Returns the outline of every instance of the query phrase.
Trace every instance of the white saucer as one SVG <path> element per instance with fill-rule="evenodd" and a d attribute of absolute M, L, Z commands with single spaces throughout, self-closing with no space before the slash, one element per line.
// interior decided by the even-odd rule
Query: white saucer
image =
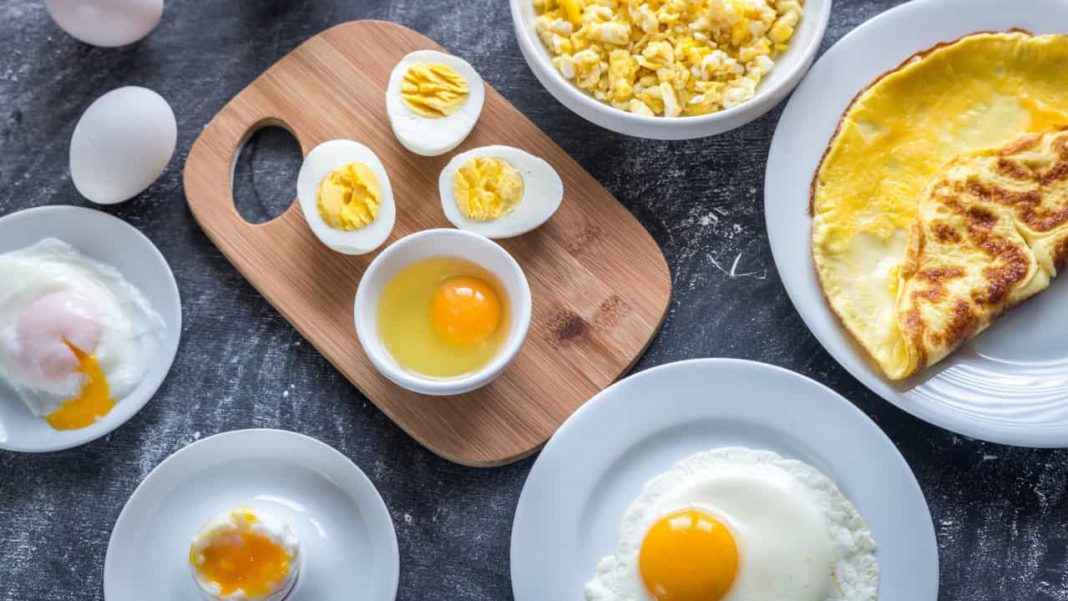
<path fill-rule="evenodd" d="M 395 532 L 388 510 L 373 484 L 359 468 L 338 451 L 314 439 L 299 434 L 277 430 L 242 430 L 219 434 L 191 444 L 170 456 L 152 471 L 133 493 L 115 524 L 109 543 L 104 570 L 104 594 L 106 601 L 188 601 L 201 598 L 187 565 L 190 540 L 209 517 L 243 504 L 261 508 L 290 523 L 301 539 L 302 568 L 296 585 L 285 601 L 387 601 L 395 598 L 399 579 L 399 556 Z"/>
<path fill-rule="evenodd" d="M 703 359 L 665 365 L 636 374 L 611 386 L 574 413 L 548 442 L 532 469 L 517 505 L 511 541 L 511 571 L 515 601 L 581 598 L 584 584 L 594 575 L 597 561 L 615 549 L 621 516 L 647 480 L 693 453 L 718 447 L 737 446 L 765 449 L 807 462 L 826 473 L 854 503 L 874 534 L 881 574 L 879 600 L 937 601 L 939 568 L 935 534 L 926 502 L 910 469 L 893 444 L 874 423 L 848 401 L 827 388 L 798 374 L 759 363 L 725 359 Z"/>
<path fill-rule="evenodd" d="M 1063 276 L 1044 292 L 1008 313 L 1005 318 L 930 370 L 899 384 L 886 380 L 841 325 L 824 298 L 811 257 L 810 182 L 842 114 L 856 94 L 884 72 L 895 67 L 914 53 L 974 32 L 1023 28 L 1036 33 L 1068 33 L 1068 2 L 1058 0 L 917 0 L 883 13 L 854 30 L 823 55 L 794 93 L 784 111 L 771 144 L 765 180 L 765 210 L 769 240 L 776 264 L 786 290 L 805 323 L 833 357 L 856 378 L 885 399 L 917 417 L 957 433 L 999 443 L 1040 447 L 1068 447 L 1068 323 L 1062 311 L 1068 301 L 1068 278 Z"/>
<path fill-rule="evenodd" d="M 164 258 L 150 240 L 126 222 L 102 212 L 74 206 L 47 206 L 20 211 L 0 218 L 0 254 L 30 246 L 45 238 L 54 237 L 70 244 L 83 254 L 114 267 L 141 292 L 165 322 L 164 334 L 146 375 L 136 388 L 118 402 L 109 414 L 91 426 L 82 429 L 62 431 L 53 429 L 43 420 L 32 415 L 20 400 L 0 395 L 0 449 L 25 452 L 41 452 L 62 450 L 90 442 L 113 431 L 132 417 L 151 399 L 168 374 L 177 352 L 181 331 L 181 306 L 178 289 L 172 271 Z"/>

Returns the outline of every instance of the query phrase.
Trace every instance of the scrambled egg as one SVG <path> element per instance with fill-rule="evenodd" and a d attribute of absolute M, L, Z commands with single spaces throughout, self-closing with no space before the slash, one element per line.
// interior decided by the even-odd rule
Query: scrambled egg
<path fill-rule="evenodd" d="M 367 163 L 352 162 L 330 172 L 321 182 L 318 189 L 317 207 L 323 219 L 331 228 L 348 231 L 359 229 L 371 223 L 377 218 L 381 204 L 381 184 Z"/>
<path fill-rule="evenodd" d="M 774 65 L 773 58 L 785 51 L 803 12 L 803 0 L 533 0 L 537 13 L 536 30 L 552 56 L 552 62 L 562 75 L 593 97 L 616 108 L 647 116 L 701 115 L 736 106 L 753 98 L 757 85 Z"/>
<path fill-rule="evenodd" d="M 466 218 L 476 221 L 492 221 L 498 219 L 511 212 L 522 200 L 524 193 L 524 182 L 522 176 L 515 167 L 503 159 L 492 157 L 475 157 L 464 162 L 457 171 L 453 181 L 453 191 L 459 209 Z"/>
<path fill-rule="evenodd" d="M 402 97 L 411 110 L 426 118 L 439 118 L 451 115 L 457 111 L 464 105 L 469 93 L 468 83 L 457 71 L 444 64 L 436 64 L 416 63 L 406 72 L 401 83 L 401 93 Z"/>

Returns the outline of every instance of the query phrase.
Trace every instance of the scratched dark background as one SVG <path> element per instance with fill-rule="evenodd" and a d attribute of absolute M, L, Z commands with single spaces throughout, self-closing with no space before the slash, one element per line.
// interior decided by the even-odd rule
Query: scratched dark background
<path fill-rule="evenodd" d="M 1029 450 L 975 442 L 922 423 L 874 396 L 835 363 L 806 329 L 785 295 L 770 255 L 762 211 L 762 183 L 766 153 L 780 110 L 738 130 L 715 138 L 678 143 L 634 140 L 590 126 L 557 103 L 539 86 L 520 57 L 504 0 L 230 1 L 168 0 L 162 24 L 144 41 L 123 49 L 97 49 L 78 43 L 54 26 L 40 2 L 0 1 L 0 214 L 45 204 L 88 204 L 75 193 L 66 168 L 68 141 L 79 114 L 99 95 L 120 85 L 137 84 L 155 89 L 171 102 L 179 122 L 178 152 L 166 174 L 138 199 L 108 210 L 143 230 L 169 260 L 183 295 L 184 337 L 174 368 L 152 403 L 114 434 L 78 449 L 40 456 L 0 452 L 0 601 L 101 600 L 103 563 L 112 526 L 133 488 L 164 458 L 198 438 L 233 429 L 271 427 L 295 430 L 327 442 L 361 465 L 382 493 L 396 525 L 401 555 L 400 599 L 509 600 L 508 550 L 513 510 L 532 459 L 498 469 L 468 469 L 441 460 L 416 444 L 337 374 L 234 270 L 193 222 L 184 202 L 180 174 L 189 145 L 205 123 L 244 85 L 305 39 L 335 23 L 362 18 L 393 20 L 427 34 L 473 63 L 486 79 L 568 151 L 630 209 L 660 242 L 673 272 L 675 294 L 665 326 L 637 370 L 687 357 L 735 356 L 781 365 L 822 381 L 854 401 L 890 435 L 915 471 L 933 514 L 941 555 L 942 600 L 1068 600 L 1068 452 Z M 291 139 L 267 133 L 253 141 L 237 171 L 238 206 L 249 219 L 264 219 L 279 212 L 290 198 L 299 153 Z M 824 48 L 864 21 L 896 4 L 895 0 L 837 0 Z"/>

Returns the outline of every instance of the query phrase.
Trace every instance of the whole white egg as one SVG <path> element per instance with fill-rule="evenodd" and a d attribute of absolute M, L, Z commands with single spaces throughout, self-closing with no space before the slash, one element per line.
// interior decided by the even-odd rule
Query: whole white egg
<path fill-rule="evenodd" d="M 445 216 L 455 227 L 495 239 L 510 238 L 524 234 L 542 225 L 556 212 L 562 202 L 564 190 L 562 180 L 556 171 L 548 162 L 523 150 L 506 146 L 497 145 L 471 149 L 454 156 L 439 174 L 439 194 Z M 461 209 L 461 201 L 456 195 L 455 184 L 462 168 L 471 161 L 480 158 L 496 159 L 504 162 L 518 173 L 522 181 L 520 198 L 515 206 L 498 216 L 487 215 L 482 219 L 473 219 Z M 484 195 L 498 192 L 485 182 L 471 184 L 468 189 Z"/>
<path fill-rule="evenodd" d="M 115 47 L 130 44 L 147 36 L 160 22 L 163 9 L 163 0 L 45 0 L 45 5 L 50 14 L 59 27 L 78 40 L 88 44 L 104 47 Z"/>
<path fill-rule="evenodd" d="M 311 230 L 322 243 L 336 252 L 352 255 L 368 254 L 385 242 L 395 225 L 396 211 L 390 180 L 384 166 L 376 154 L 368 147 L 352 140 L 331 140 L 318 145 L 305 157 L 297 178 L 297 196 L 303 214 Z M 349 230 L 332 227 L 324 218 L 319 207 L 320 188 L 324 180 L 334 171 L 352 164 L 364 164 L 373 175 L 380 189 L 378 215 L 369 223 L 358 228 Z"/>
<path fill-rule="evenodd" d="M 770 601 L 875 601 L 878 594 L 878 568 L 873 537 L 859 512 L 828 477 L 811 465 L 767 451 L 741 448 L 721 448 L 694 454 L 651 480 L 623 515 L 616 551 L 599 562 L 595 576 L 585 586 L 586 601 Z"/>
<path fill-rule="evenodd" d="M 479 118 L 484 102 L 484 85 L 477 71 L 466 61 L 458 57 L 435 51 L 425 50 L 410 53 L 401 59 L 391 73 L 386 92 L 386 106 L 389 119 L 394 133 L 403 146 L 412 152 L 424 156 L 437 156 L 452 150 L 462 142 L 472 130 Z M 430 66 L 443 66 L 458 75 L 467 86 L 467 95 L 454 111 L 443 115 L 426 116 L 416 111 L 405 99 L 402 89 L 408 71 L 417 65 Z M 423 88 L 430 94 L 437 84 L 430 82 L 423 84 Z"/>
<path fill-rule="evenodd" d="M 73 183 L 80 194 L 91 201 L 100 204 L 114 204 L 130 199 L 148 188 L 165 170 L 173 155 L 177 139 L 177 125 L 174 113 L 167 101 L 154 91 L 142 87 L 128 86 L 108 92 L 92 103 L 81 116 L 75 127 L 70 144 L 70 170 Z"/>

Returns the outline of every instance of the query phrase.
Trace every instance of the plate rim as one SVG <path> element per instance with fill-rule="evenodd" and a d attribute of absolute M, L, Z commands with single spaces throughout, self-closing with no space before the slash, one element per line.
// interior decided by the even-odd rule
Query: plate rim
<path fill-rule="evenodd" d="M 80 213 L 111 224 L 118 230 L 125 230 L 146 249 L 153 259 L 157 260 L 167 268 L 161 275 L 161 281 L 167 288 L 165 294 L 174 298 L 177 309 L 174 315 L 175 320 L 173 325 L 167 322 L 163 343 L 157 352 L 161 354 L 165 368 L 159 381 L 153 384 L 142 400 L 132 403 L 135 407 L 128 414 L 120 418 L 110 426 L 86 435 L 73 436 L 67 441 L 47 444 L 30 448 L 11 443 L 7 438 L 0 440 L 0 451 L 35 454 L 52 453 L 79 447 L 111 434 L 136 416 L 156 395 L 168 378 L 175 362 L 182 341 L 183 316 L 182 299 L 173 270 L 166 258 L 152 240 L 138 228 L 125 220 L 104 211 L 88 207 L 65 204 L 56 204 L 26 208 L 0 216 L 0 228 L 6 222 L 22 219 L 32 219 L 39 215 L 51 213 Z M 173 344 L 166 344 L 170 328 L 175 332 Z M 132 401 L 129 394 L 122 402 L 127 403 Z"/>
<path fill-rule="evenodd" d="M 221 439 L 251 437 L 276 437 L 288 438 L 300 444 L 309 444 L 330 456 L 338 458 L 351 467 L 360 487 L 364 487 L 373 501 L 372 512 L 366 513 L 369 519 L 374 515 L 380 515 L 392 536 L 392 544 L 387 546 L 386 562 L 390 572 L 384 577 L 394 599 L 399 589 L 400 566 L 399 557 L 399 545 L 394 524 L 389 509 L 377 488 L 364 471 L 352 460 L 336 448 L 314 437 L 293 431 L 271 428 L 249 428 L 220 432 L 197 440 L 171 453 L 152 469 L 138 484 L 126 501 L 110 532 L 103 568 L 102 589 L 105 600 L 115 599 L 114 583 L 115 575 L 114 556 L 111 551 L 121 526 L 129 519 L 130 507 L 142 496 L 147 494 L 145 490 L 150 481 L 170 465 L 176 465 L 182 455 L 194 447 L 217 444 Z"/>
<path fill-rule="evenodd" d="M 875 15 L 844 35 L 820 56 L 784 107 L 770 144 L 764 179 L 764 205 L 765 227 L 777 272 L 791 302 L 807 329 L 836 363 L 871 392 L 909 415 L 954 434 L 993 443 L 1034 448 L 1068 448 L 1068 426 L 1041 426 L 985 421 L 963 413 L 952 413 L 942 408 L 915 402 L 898 391 L 871 366 L 867 357 L 846 332 L 847 344 L 838 344 L 815 321 L 828 313 L 837 328 L 844 330 L 839 318 L 831 309 L 822 293 L 811 299 L 798 280 L 781 267 L 789 262 L 785 257 L 798 252 L 798 248 L 788 248 L 778 232 L 786 226 L 773 225 L 782 220 L 781 212 L 792 208 L 772 199 L 777 187 L 772 183 L 783 170 L 783 162 L 788 160 L 780 146 L 785 144 L 781 132 L 787 119 L 798 119 L 801 115 L 794 115 L 796 105 L 807 91 L 813 73 L 819 75 L 825 64 L 848 51 L 862 40 L 871 29 L 881 27 L 886 20 L 924 18 L 926 11 L 946 11 L 962 7 L 974 9 L 974 4 L 960 0 L 912 0 Z M 1056 4 L 1042 0 L 1030 0 L 1021 4 L 1034 6 Z M 805 219 L 806 240 L 811 240 L 811 216 Z M 804 256 L 811 262 L 811 244 L 804 248 Z M 959 38 L 959 34 L 949 34 L 946 39 Z M 859 94 L 866 88 L 862 87 L 854 93 Z M 915 49 L 921 53 L 929 47 Z"/>
<path fill-rule="evenodd" d="M 546 444 L 528 474 L 516 505 L 509 548 L 510 574 L 513 595 L 517 601 L 523 601 L 516 587 L 521 578 L 517 578 L 517 564 L 515 560 L 520 544 L 517 535 L 523 528 L 521 524 L 532 500 L 528 491 L 531 480 L 536 474 L 540 479 L 539 466 L 544 458 L 552 456 L 572 430 L 581 427 L 578 422 L 584 420 L 584 416 L 596 410 L 600 405 L 611 401 L 611 396 L 618 393 L 617 388 L 626 387 L 631 380 L 659 377 L 663 373 L 678 370 L 698 369 L 711 373 L 721 369 L 732 369 L 737 368 L 775 374 L 804 384 L 822 392 L 826 399 L 840 407 L 844 413 L 850 415 L 879 435 L 874 440 L 887 451 L 886 456 L 894 461 L 909 477 L 910 493 L 920 503 L 925 519 L 922 525 L 926 547 L 923 551 L 931 555 L 934 566 L 934 581 L 931 585 L 936 597 L 940 587 L 940 560 L 933 520 L 924 494 L 911 467 L 895 444 L 878 425 L 858 407 L 843 396 L 822 383 L 797 372 L 776 365 L 744 359 L 717 357 L 688 359 L 662 364 L 634 374 L 613 384 L 595 396 L 569 418 Z M 846 485 L 831 478 L 839 486 Z"/>

